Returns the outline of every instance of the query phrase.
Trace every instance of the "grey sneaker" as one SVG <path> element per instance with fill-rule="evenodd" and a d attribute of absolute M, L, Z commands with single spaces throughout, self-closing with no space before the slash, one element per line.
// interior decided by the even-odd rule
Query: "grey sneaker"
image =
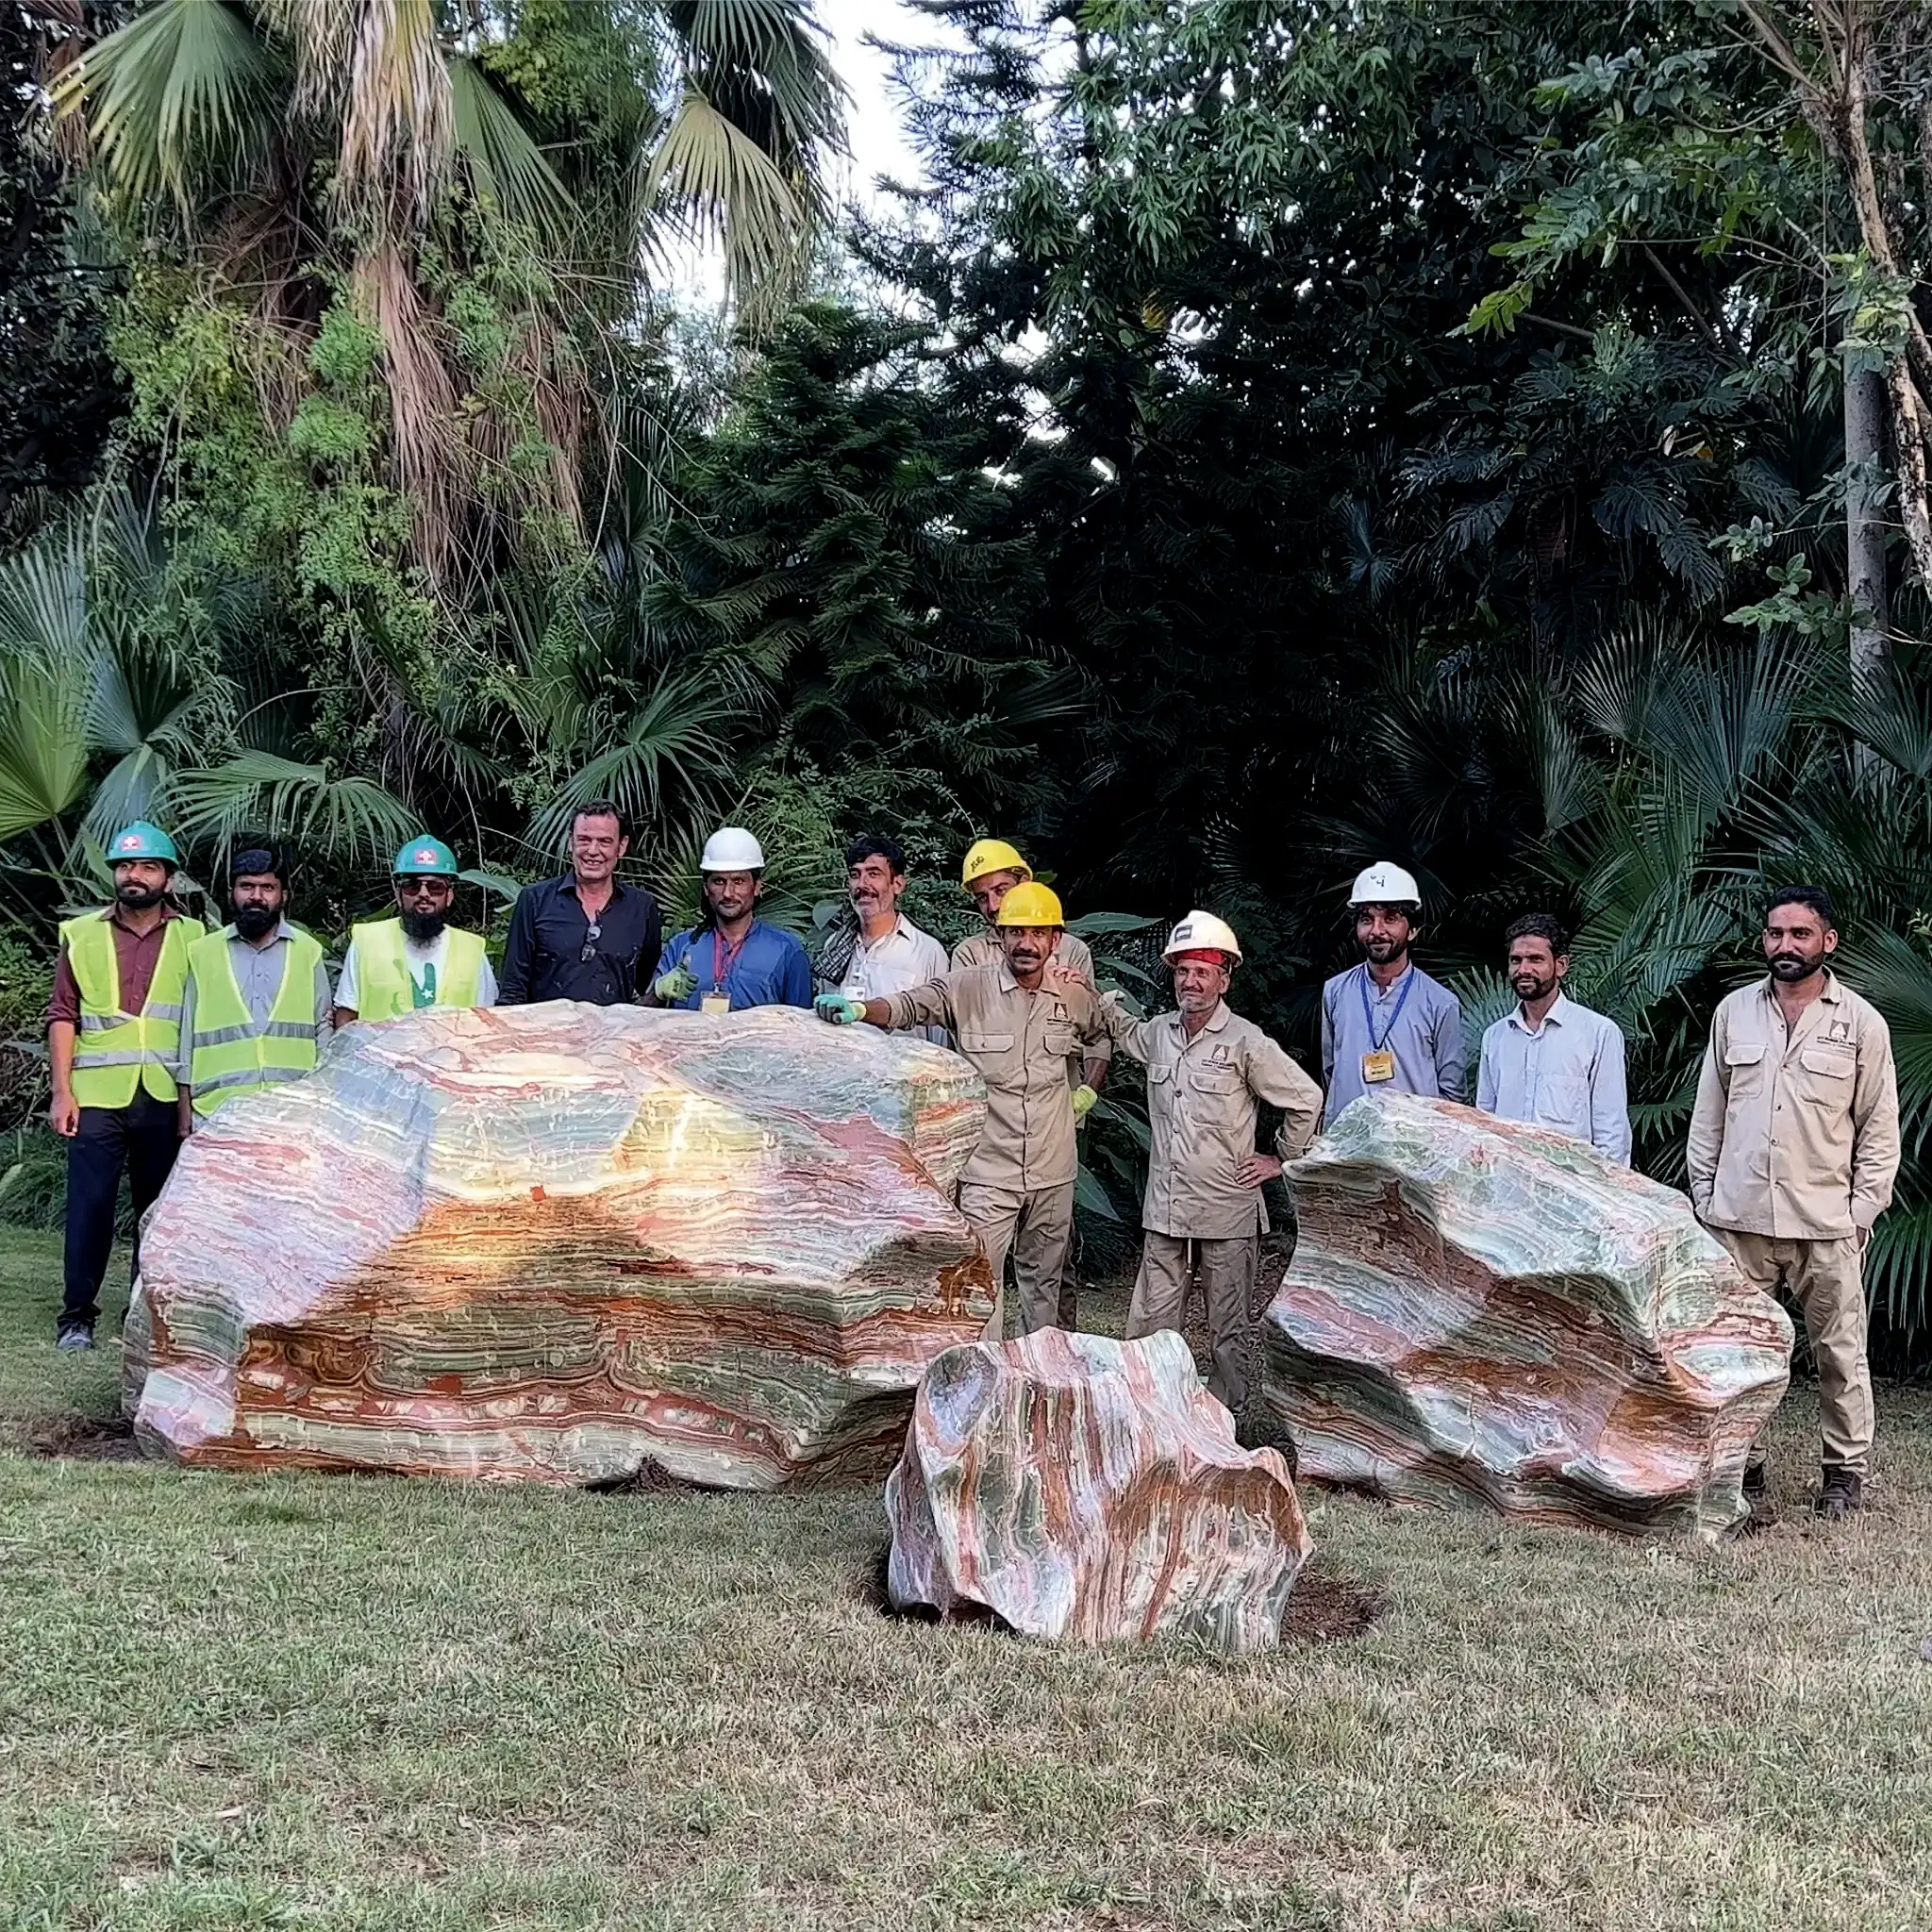
<path fill-rule="evenodd" d="M 92 1325 L 85 1324 L 75 1323 L 62 1326 L 58 1332 L 56 1345 L 58 1350 L 65 1352 L 92 1350 L 95 1346 Z"/>

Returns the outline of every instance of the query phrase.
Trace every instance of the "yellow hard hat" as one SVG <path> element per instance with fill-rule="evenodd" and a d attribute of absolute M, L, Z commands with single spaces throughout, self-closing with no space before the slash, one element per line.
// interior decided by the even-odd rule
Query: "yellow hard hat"
<path fill-rule="evenodd" d="M 975 880 L 990 874 L 1007 871 L 1017 872 L 1023 881 L 1031 880 L 1031 870 L 1018 851 L 1008 841 L 993 839 L 984 839 L 974 842 L 967 852 L 962 865 L 961 885 L 969 890 Z"/>
<path fill-rule="evenodd" d="M 1006 895 L 995 917 L 999 927 L 1062 927 L 1064 924 L 1063 910 L 1056 893 L 1049 887 L 1028 880 L 1013 887 Z"/>

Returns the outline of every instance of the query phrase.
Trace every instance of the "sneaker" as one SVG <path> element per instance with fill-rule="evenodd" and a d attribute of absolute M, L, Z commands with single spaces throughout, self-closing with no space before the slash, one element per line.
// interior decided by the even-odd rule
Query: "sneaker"
<path fill-rule="evenodd" d="M 1862 1507 L 1862 1480 L 1857 1473 L 1841 1467 L 1828 1466 L 1824 1469 L 1816 1506 L 1817 1515 L 1828 1521 L 1839 1521 Z"/>
<path fill-rule="evenodd" d="M 92 1350 L 95 1346 L 92 1324 L 75 1323 L 61 1326 L 57 1335 L 57 1349 L 65 1352 Z"/>

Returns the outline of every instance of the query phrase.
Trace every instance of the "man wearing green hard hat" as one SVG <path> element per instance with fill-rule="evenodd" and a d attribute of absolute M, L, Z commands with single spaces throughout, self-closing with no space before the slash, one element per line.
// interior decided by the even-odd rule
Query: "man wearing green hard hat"
<path fill-rule="evenodd" d="M 425 835 L 408 841 L 396 855 L 392 870 L 397 917 L 355 925 L 336 990 L 334 1020 L 338 1028 L 358 1021 L 381 1022 L 428 1007 L 490 1007 L 497 1002 L 497 985 L 479 935 L 448 924 L 458 874 L 455 854 L 440 840 Z"/>
<path fill-rule="evenodd" d="M 111 906 L 63 922 L 47 1029 L 53 1092 L 49 1124 L 70 1142 L 65 1232 L 63 1305 L 57 1323 L 57 1345 L 65 1350 L 92 1348 L 99 1293 L 112 1246 L 117 1199 L 123 1172 L 128 1175 L 136 1224 L 163 1189 L 179 1150 L 175 1076 L 190 947 L 205 934 L 201 923 L 183 914 L 168 897 L 179 858 L 170 835 L 143 820 L 119 829 L 106 848 L 115 891 Z"/>

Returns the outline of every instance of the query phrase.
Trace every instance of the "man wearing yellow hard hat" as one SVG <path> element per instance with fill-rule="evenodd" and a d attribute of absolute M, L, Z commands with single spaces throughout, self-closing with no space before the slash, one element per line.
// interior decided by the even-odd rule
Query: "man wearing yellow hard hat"
<path fill-rule="evenodd" d="M 1077 1160 L 1074 1126 L 1097 1098 L 1089 1085 L 1069 1090 L 1065 1066 L 1071 1055 L 1106 1040 L 1113 1024 L 1089 985 L 1053 971 L 1050 965 L 1064 937 L 1062 907 L 1051 890 L 1028 880 L 1005 892 L 997 922 L 1002 950 L 996 961 L 948 974 L 910 991 L 860 1001 L 841 992 L 825 992 L 815 1003 L 821 1018 L 837 1024 L 861 1021 L 885 1029 L 945 1026 L 988 1090 L 986 1124 L 961 1178 L 958 1206 L 979 1238 L 992 1269 L 996 1302 L 987 1339 L 998 1340 L 1002 1332 L 1004 1273 L 1009 1252 L 1013 1259 L 1023 1332 L 1075 1324 L 1073 1295 L 1062 1287 L 1072 1225 Z"/>
<path fill-rule="evenodd" d="M 1224 1001 L 1242 950 L 1231 927 L 1211 913 L 1195 909 L 1174 926 L 1163 953 L 1172 972 L 1176 1009 L 1119 1029 L 1120 1046 L 1146 1065 L 1151 1149 L 1143 1207 L 1144 1245 L 1125 1333 L 1130 1340 L 1181 1324 L 1191 1275 L 1198 1274 L 1206 1304 L 1212 1356 L 1209 1391 L 1239 1416 L 1246 1396 L 1256 1310 L 1251 1307 L 1266 1215 L 1259 1190 L 1312 1140 L 1322 1111 L 1322 1089 L 1255 1024 L 1231 1012 Z M 1257 1108 L 1264 1102 L 1282 1110 L 1272 1155 L 1257 1150 Z"/>

